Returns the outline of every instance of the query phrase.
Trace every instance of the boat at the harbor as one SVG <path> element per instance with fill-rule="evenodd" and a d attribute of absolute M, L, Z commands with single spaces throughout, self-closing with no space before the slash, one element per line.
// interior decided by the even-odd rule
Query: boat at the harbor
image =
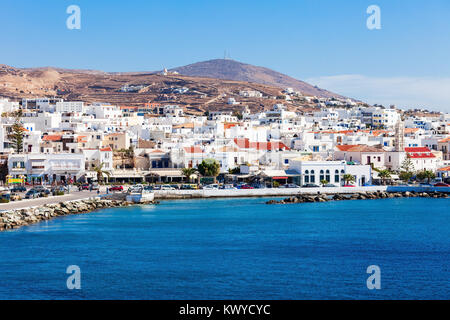
<path fill-rule="evenodd" d="M 149 202 L 154 200 L 154 192 L 148 188 L 143 187 L 145 186 L 140 185 L 136 185 L 129 188 L 126 194 L 126 201 L 130 202 L 137 203 Z"/>

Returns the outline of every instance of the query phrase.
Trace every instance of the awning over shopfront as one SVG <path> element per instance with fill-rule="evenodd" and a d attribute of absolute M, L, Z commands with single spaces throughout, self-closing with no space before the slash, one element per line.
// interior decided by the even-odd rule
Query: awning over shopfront
<path fill-rule="evenodd" d="M 265 169 L 267 170 L 263 170 L 260 174 L 260 176 L 271 178 L 275 180 L 278 180 L 287 179 L 291 177 L 298 177 L 302 174 L 299 173 L 295 170 L 283 170 Z"/>
<path fill-rule="evenodd" d="M 176 177 L 180 178 L 185 177 L 183 174 L 181 169 L 173 168 L 166 168 L 162 169 L 153 169 L 149 171 L 146 175 L 147 176 L 165 177 L 169 177 L 176 178 Z M 192 175 L 191 178 L 194 178 L 195 175 Z"/>

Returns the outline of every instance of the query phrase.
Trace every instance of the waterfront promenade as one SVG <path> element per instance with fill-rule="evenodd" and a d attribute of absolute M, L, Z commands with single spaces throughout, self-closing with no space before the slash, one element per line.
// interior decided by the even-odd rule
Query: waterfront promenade
<path fill-rule="evenodd" d="M 446 193 L 450 192 L 450 188 L 426 187 L 402 186 L 370 186 L 368 187 L 346 187 L 326 188 L 322 187 L 318 188 L 278 188 L 256 189 L 210 189 L 188 190 L 155 190 L 155 199 L 164 199 L 168 200 L 173 199 L 217 198 L 263 197 L 279 197 L 299 195 L 338 194 L 347 194 L 381 192 L 420 192 L 418 193 L 441 192 Z M 20 201 L 0 204 L 0 212 L 3 211 L 22 209 L 41 206 L 47 204 L 52 204 L 86 199 L 99 196 L 96 191 L 77 191 L 63 196 L 51 196 L 46 198 L 26 199 Z M 109 198 L 116 200 L 125 200 L 125 193 L 117 192 L 119 193 L 109 193 Z M 105 190 L 101 190 L 100 196 L 105 196 Z"/>
<path fill-rule="evenodd" d="M 188 190 L 155 190 L 155 199 L 173 199 L 196 198 L 201 198 L 252 197 L 277 197 L 299 195 L 336 194 L 350 194 L 361 193 L 384 192 L 423 192 L 427 193 L 432 192 L 441 192 L 446 193 L 450 192 L 450 188 L 446 187 L 428 187 L 406 186 L 369 186 L 365 187 L 341 187 L 327 188 L 323 187 L 315 188 L 278 188 L 256 189 L 210 189 Z"/>
<path fill-rule="evenodd" d="M 32 207 L 42 206 L 48 204 L 54 204 L 56 203 L 72 201 L 85 199 L 93 197 L 98 196 L 96 191 L 77 191 L 61 196 L 51 196 L 44 198 L 28 199 L 24 199 L 24 200 L 0 204 L 0 211 L 4 211 L 20 209 L 24 209 Z"/>
<path fill-rule="evenodd" d="M 387 186 L 372 186 L 370 187 L 341 187 L 327 188 L 323 187 L 315 188 L 277 188 L 255 189 L 210 189 L 188 190 L 155 190 L 155 198 L 160 199 L 196 198 L 210 198 L 233 197 L 269 197 L 288 196 L 300 194 L 316 194 L 320 193 L 333 194 L 345 194 L 352 193 L 386 191 Z"/>

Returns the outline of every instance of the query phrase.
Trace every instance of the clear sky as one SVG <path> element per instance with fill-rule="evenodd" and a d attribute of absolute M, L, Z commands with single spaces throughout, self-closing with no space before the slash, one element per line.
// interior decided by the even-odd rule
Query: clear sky
<path fill-rule="evenodd" d="M 127 0 L 38 0 L 2 0 L 0 6 L 0 32 L 1 38 L 0 63 L 21 67 L 52 66 L 70 68 L 97 69 L 107 71 L 133 71 L 158 70 L 216 58 L 223 58 L 225 49 L 233 59 L 256 65 L 264 66 L 339 93 L 370 102 L 414 107 L 425 106 L 450 112 L 450 0 L 346 0 L 242 1 L 193 0 L 177 1 Z M 70 30 L 66 27 L 67 7 L 74 4 L 81 8 L 81 30 Z M 381 10 L 381 30 L 370 30 L 366 27 L 367 9 L 371 5 L 378 5 Z"/>

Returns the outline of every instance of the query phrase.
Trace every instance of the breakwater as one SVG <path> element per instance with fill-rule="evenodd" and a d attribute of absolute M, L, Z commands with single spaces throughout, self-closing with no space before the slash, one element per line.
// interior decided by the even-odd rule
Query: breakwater
<path fill-rule="evenodd" d="M 363 192 L 347 194 L 319 194 L 315 195 L 307 194 L 300 194 L 286 198 L 280 201 L 274 200 L 267 201 L 266 204 L 281 204 L 300 203 L 323 202 L 333 201 L 354 200 L 368 200 L 396 198 L 422 197 L 425 198 L 450 198 L 449 194 L 441 192 L 390 192 L 376 191 L 378 192 Z"/>
<path fill-rule="evenodd" d="M 118 200 L 113 200 L 95 198 L 91 199 L 78 200 L 44 205 L 43 206 L 12 210 L 0 212 L 0 231 L 11 229 L 13 229 L 51 219 L 56 217 L 77 214 L 88 213 L 99 209 L 121 207 L 130 206 L 135 204 L 129 202 Z"/>

